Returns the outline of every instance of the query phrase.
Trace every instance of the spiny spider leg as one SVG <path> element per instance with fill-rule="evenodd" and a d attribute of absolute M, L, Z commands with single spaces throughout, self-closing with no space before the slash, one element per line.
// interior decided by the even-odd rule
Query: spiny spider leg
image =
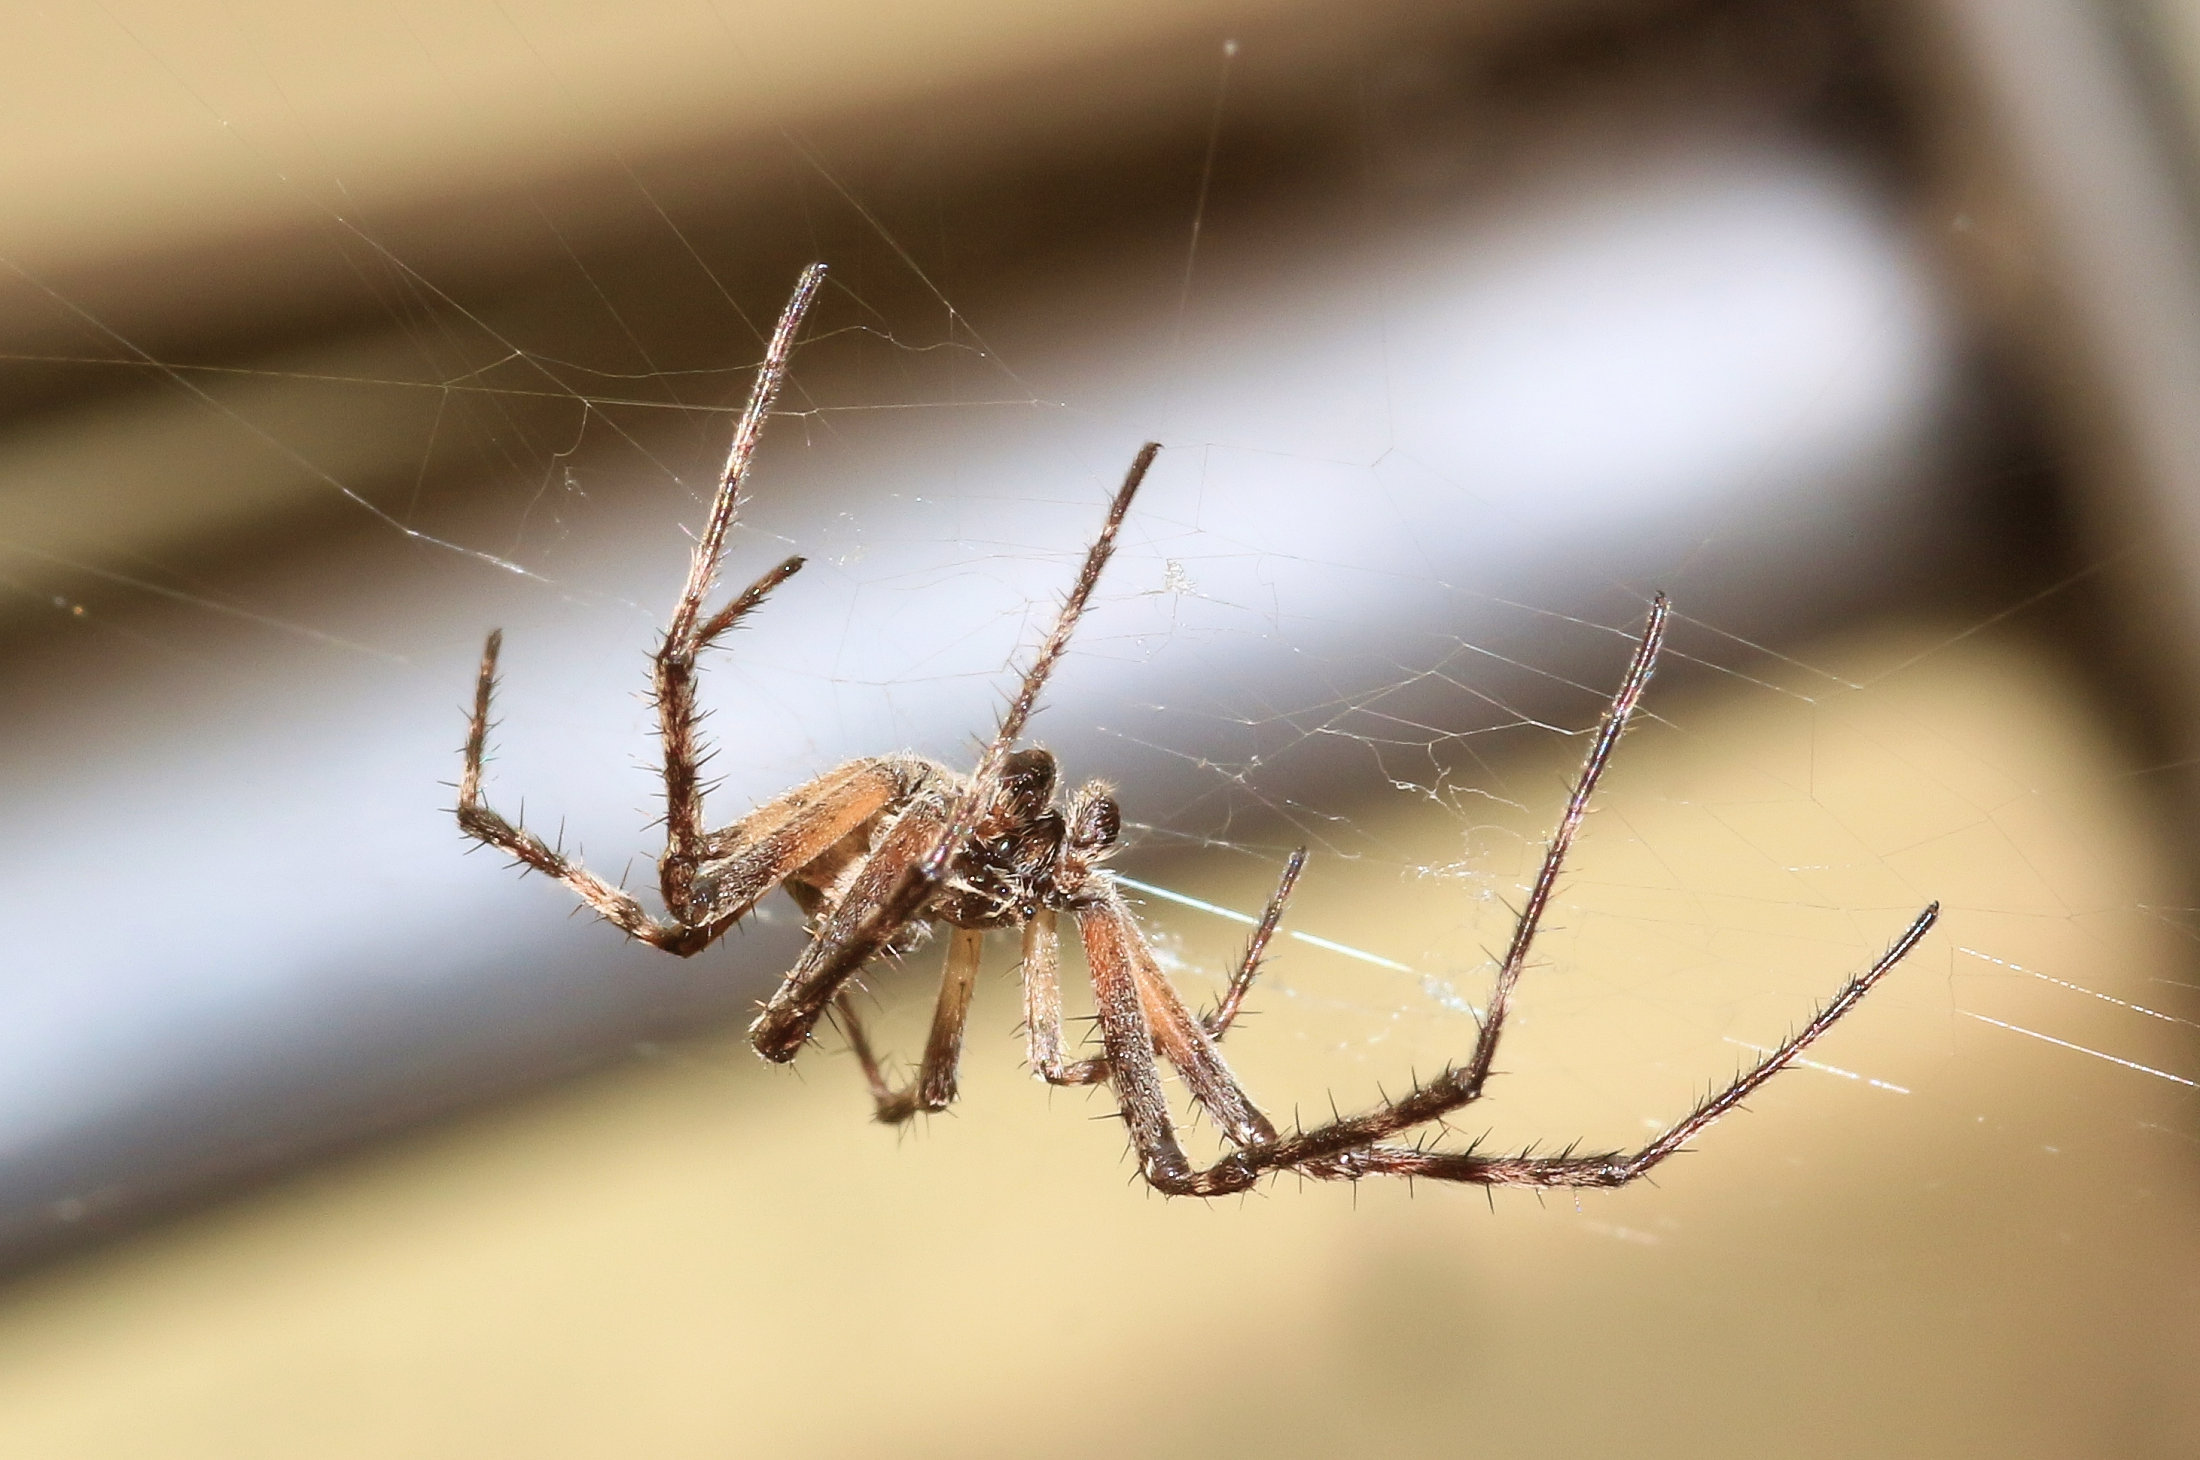
<path fill-rule="evenodd" d="M 760 1055 L 776 1062 L 791 1060 L 801 1051 L 816 1023 L 843 984 L 864 959 L 843 964 L 835 957 L 853 935 L 874 923 L 908 873 L 926 855 L 947 823 L 950 813 L 946 796 L 931 792 L 910 802 L 892 821 L 840 900 L 825 914 L 798 961 L 751 1024 L 747 1034 Z M 881 951 L 908 920 L 905 916 L 879 934 L 873 952 Z"/>
<path fill-rule="evenodd" d="M 931 1029 L 917 1075 L 909 1085 L 898 1090 L 888 1082 L 845 984 L 835 996 L 833 1007 L 860 1064 L 875 1101 L 878 1121 L 897 1125 L 920 1111 L 941 1112 L 955 1101 L 961 1047 L 982 953 L 983 934 L 980 930 L 956 928 L 951 939 Z"/>
<path fill-rule="evenodd" d="M 660 862 L 660 879 L 671 921 L 654 918 L 633 898 L 494 811 L 482 798 L 486 738 L 502 632 L 489 635 L 481 664 L 459 791 L 458 819 L 465 832 L 570 885 L 591 908 L 632 936 L 684 957 L 707 947 L 763 896 L 894 799 L 901 785 L 888 760 L 860 761 L 838 768 L 760 808 L 731 829 L 705 833 L 694 683 L 695 659 L 802 566 L 802 558 L 789 558 L 765 574 L 707 620 L 702 616 L 760 434 L 783 386 L 796 335 L 825 274 L 823 264 L 806 268 L 777 323 L 718 481 L 710 514 L 691 559 L 689 577 L 655 660 L 653 684 L 663 740 L 667 811 L 667 848 Z M 707 858 L 713 864 L 710 888 L 696 887 L 698 863 Z"/>
<path fill-rule="evenodd" d="M 511 822 L 486 804 L 481 795 L 488 725 L 502 635 L 500 629 L 489 634 L 478 672 L 475 700 L 466 741 L 456 814 L 462 830 L 484 843 L 507 853 L 522 865 L 564 881 L 595 911 L 631 936 L 662 947 L 670 947 L 686 930 L 654 918 L 625 891 L 609 884 L 532 833 Z"/>
<path fill-rule="evenodd" d="M 1107 1058 L 1117 1095 L 1146 1179 L 1164 1193 L 1211 1196 L 1247 1189 L 1266 1172 L 1287 1169 L 1329 1179 L 1381 1172 L 1492 1184 L 1617 1185 L 1636 1178 L 1735 1105 L 1850 1010 L 1875 981 L 1910 952 L 1937 918 L 1938 903 L 1927 908 L 1880 961 L 1854 980 L 1796 1036 L 1660 1137 L 1630 1156 L 1485 1158 L 1383 1146 L 1384 1140 L 1436 1120 L 1482 1096 L 1512 996 L 1587 805 L 1652 673 L 1664 634 L 1669 605 L 1659 596 L 1631 663 L 1602 721 L 1516 927 L 1470 1057 L 1402 1097 L 1361 1114 L 1268 1142 L 1248 1142 L 1204 1171 L 1192 1168 L 1176 1136 L 1153 1056 L 1157 1040 L 1166 1053 L 1170 1039 L 1154 1029 L 1154 1019 L 1170 1017 L 1148 994 L 1133 957 L 1113 946 L 1136 935 L 1135 926 L 1100 907 L 1080 911 Z M 1199 1078 L 1180 1068 L 1202 1104 L 1215 1109 Z"/>
<path fill-rule="evenodd" d="M 1544 1157 L 1522 1154 L 1495 1157 L 1378 1146 L 1340 1157 L 1352 1175 L 1382 1173 L 1492 1185 L 1559 1187 L 1613 1187 L 1638 1179 L 1742 1102 L 1853 1008 L 1878 980 L 1907 956 L 1937 921 L 1939 903 L 1930 904 L 1871 968 L 1853 978 L 1802 1029 L 1654 1139 L 1632 1152 L 1584 1156 L 1562 1155 Z M 1268 1164 L 1262 1151 L 1256 1165 Z"/>
<path fill-rule="evenodd" d="M 785 560 L 706 621 L 703 608 L 716 582 L 726 542 L 764 426 L 783 387 L 798 331 L 825 277 L 822 263 L 806 267 L 779 317 L 733 437 L 704 528 L 695 545 L 686 582 L 654 661 L 653 688 L 663 744 L 667 845 L 659 866 L 662 893 L 675 918 L 692 919 L 693 876 L 704 849 L 704 785 L 699 767 L 706 756 L 700 744 L 694 681 L 697 657 L 805 563 L 798 555 Z"/>
<path fill-rule="evenodd" d="M 465 833 L 512 856 L 521 865 L 569 884 L 592 909 L 631 936 L 678 956 L 691 956 L 717 939 L 761 898 L 883 808 L 899 791 L 901 783 L 889 758 L 850 762 L 773 800 L 731 828 L 710 834 L 704 845 L 711 860 L 711 886 L 693 899 L 697 916 L 693 921 L 655 919 L 632 897 L 494 810 L 482 797 L 486 741 L 501 633 L 491 633 L 483 656 L 465 750 L 457 813 Z"/>
<path fill-rule="evenodd" d="M 1456 1105 L 1447 1097 L 1429 1100 L 1430 1086 L 1374 1111 L 1262 1147 L 1237 1151 L 1206 1171 L 1186 1174 L 1173 1184 L 1155 1183 L 1174 1194 L 1210 1196 L 1246 1189 L 1265 1171 L 1291 1169 L 1349 1178 L 1382 1173 L 1493 1186 L 1617 1187 L 1640 1178 L 1698 1134 L 1744 1102 L 1751 1093 L 1789 1065 L 1913 950 L 1938 919 L 1937 901 L 1923 911 L 1875 964 L 1854 978 L 1797 1033 L 1657 1137 L 1633 1152 L 1582 1156 L 1518 1154 L 1499 1156 L 1432 1151 L 1375 1144 L 1385 1138 L 1439 1117 Z"/>
<path fill-rule="evenodd" d="M 1245 997 L 1260 969 L 1267 945 L 1274 935 L 1287 901 L 1305 865 L 1308 850 L 1302 846 L 1294 851 L 1241 960 L 1239 967 L 1226 987 L 1224 996 L 1215 1009 L 1201 1016 L 1201 1024 L 1211 1038 L 1219 1042 L 1237 1018 Z"/>
<path fill-rule="evenodd" d="M 1043 909 L 1026 924 L 1021 972 L 1025 993 L 1028 1063 L 1036 1076 L 1052 1086 L 1087 1086 L 1107 1080 L 1110 1068 L 1105 1056 L 1070 1060 L 1063 1056 L 1063 1019 L 1059 972 L 1059 934 L 1055 912 Z M 1262 965 L 1263 957 L 1306 860 L 1306 848 L 1294 850 L 1216 1010 L 1200 1016 L 1199 1023 L 1209 1039 L 1219 1043 L 1233 1023 Z"/>
<path fill-rule="evenodd" d="M 1130 983 L 1151 1041 L 1149 1063 L 1156 1054 L 1176 1070 L 1192 1096 L 1232 1142 L 1240 1146 L 1260 1146 L 1276 1140 L 1276 1128 L 1252 1103 L 1201 1024 L 1193 1017 L 1159 967 L 1127 904 L 1111 888 L 1107 898 L 1078 909 L 1078 927 L 1097 996 L 1103 984 Z M 1113 1045 L 1104 1038 L 1103 1046 L 1119 1081 L 1121 1068 Z"/>
<path fill-rule="evenodd" d="M 1161 447 L 1149 441 L 1137 454 L 1047 638 L 1024 676 L 1016 696 L 961 795 L 950 805 L 925 853 L 900 867 L 900 879 L 855 922 L 837 915 L 806 952 L 800 964 L 749 1029 L 752 1041 L 765 1058 L 782 1061 L 795 1057 L 842 981 L 882 950 L 934 895 L 998 786 L 1002 763 L 1027 723 L 1046 682 L 1065 649 L 1112 553 L 1124 516 Z"/>

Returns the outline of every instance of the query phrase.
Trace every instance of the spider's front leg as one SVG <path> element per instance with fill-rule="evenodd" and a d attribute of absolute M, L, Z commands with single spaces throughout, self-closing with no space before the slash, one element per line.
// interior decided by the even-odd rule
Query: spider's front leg
<path fill-rule="evenodd" d="M 688 930 L 652 917 L 635 899 L 488 806 L 482 795 L 487 733 L 502 631 L 489 634 L 479 669 L 475 699 L 466 742 L 456 813 L 462 831 L 477 840 L 507 853 L 523 866 L 546 873 L 569 885 L 591 908 L 631 936 L 668 950 L 676 947 Z"/>
<path fill-rule="evenodd" d="M 654 660 L 652 682 L 663 747 L 667 845 L 660 862 L 661 891 L 673 917 L 690 926 L 715 922 L 721 932 L 739 914 L 698 895 L 696 879 L 709 847 L 705 831 L 703 765 L 708 756 L 700 741 L 696 680 L 698 660 L 805 564 L 798 555 L 782 561 L 715 613 L 705 614 L 740 502 L 740 495 L 768 418 L 785 383 L 798 331 L 824 278 L 824 265 L 814 264 L 804 271 L 777 321 L 720 473 L 707 519 L 693 551 L 687 577 Z M 803 862 L 776 858 L 780 878 Z M 756 839 L 786 818 L 775 817 L 758 826 Z"/>
<path fill-rule="evenodd" d="M 502 634 L 492 633 L 484 650 L 465 750 L 456 816 L 463 831 L 533 869 L 567 883 L 592 909 L 631 936 L 678 956 L 692 956 L 721 936 L 759 900 L 903 796 L 922 773 L 903 757 L 883 757 L 850 762 L 774 800 L 732 827 L 700 838 L 701 852 L 690 865 L 683 887 L 690 891 L 687 902 L 671 904 L 671 920 L 653 917 L 636 899 L 488 806 L 482 794 L 487 734 Z"/>
<path fill-rule="evenodd" d="M 811 944 L 749 1030 L 752 1043 L 763 1057 L 784 1062 L 798 1054 L 827 1008 L 834 1010 L 864 1073 L 881 1123 L 898 1124 L 918 1113 L 944 1110 L 955 1100 L 962 1043 L 982 953 L 983 931 L 956 926 L 951 937 L 940 991 L 925 1051 L 914 1079 L 898 1088 L 888 1080 L 845 985 L 868 958 L 851 958 L 848 951 L 851 938 L 881 938 L 891 948 L 909 922 L 878 919 L 880 910 L 940 835 L 950 816 L 949 791 L 936 786 L 915 795 L 889 826 L 839 898 L 825 913 Z"/>
<path fill-rule="evenodd" d="M 821 263 L 805 269 L 779 318 L 736 430 L 683 591 L 658 656 L 655 682 L 666 751 L 668 847 L 661 869 L 671 921 L 654 918 L 630 896 L 486 805 L 481 793 L 489 711 L 502 632 L 489 635 L 480 669 L 456 817 L 466 834 L 568 884 L 597 912 L 632 936 L 679 955 L 693 954 L 725 931 L 758 897 L 810 860 L 803 849 L 822 838 L 820 850 L 876 812 L 893 793 L 874 775 L 869 786 L 841 787 L 848 766 L 782 799 L 715 840 L 702 833 L 702 790 L 693 679 L 696 658 L 802 566 L 799 557 L 786 560 L 707 619 L 704 611 L 761 432 L 784 383 L 799 327 L 825 276 Z M 735 871 L 748 896 L 697 903 L 694 886 L 705 854 L 714 852 Z"/>

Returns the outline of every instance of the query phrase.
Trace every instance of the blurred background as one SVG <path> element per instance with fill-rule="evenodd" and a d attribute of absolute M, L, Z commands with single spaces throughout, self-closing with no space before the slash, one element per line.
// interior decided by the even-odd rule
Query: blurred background
<path fill-rule="evenodd" d="M 121 4 L 20 10 L 0 61 L 0 1265 L 0 1450 L 41 1455 L 1401 1454 L 2188 1455 L 2200 1449 L 2200 966 L 2191 940 L 2200 689 L 2200 19 L 2169 0 L 1521 0 L 1131 4 Z M 809 260 L 832 267 L 734 537 L 731 579 L 799 550 L 811 562 L 708 668 L 719 821 L 848 757 L 906 747 L 962 762 L 982 739 L 1138 442 L 1167 447 L 1033 735 L 1121 792 L 1150 934 L 1187 989 L 1209 997 L 1292 846 L 1313 858 L 1231 1059 L 1271 1112 L 1357 1106 L 1469 1045 L 1492 960 L 1652 592 L 1675 598 L 1674 646 L 1582 841 L 1486 1101 L 1459 1128 L 1501 1147 L 1634 1144 L 1784 1035 L 1937 897 L 1941 928 L 1798 1068 L 1640 1189 L 1572 1196 L 1290 1183 L 1213 1207 L 1159 1200 L 1135 1181 L 1105 1095 L 1043 1089 L 1022 1070 L 1011 939 L 991 947 L 954 1114 L 883 1130 L 836 1035 L 786 1071 L 750 1056 L 739 1030 L 801 943 L 787 902 L 688 963 L 637 950 L 459 840 L 447 809 L 482 634 L 507 631 L 491 798 L 646 888 L 659 815 L 644 671 L 772 316 Z M 935 979 L 929 953 L 868 980 L 889 1045 L 915 1051 Z"/>

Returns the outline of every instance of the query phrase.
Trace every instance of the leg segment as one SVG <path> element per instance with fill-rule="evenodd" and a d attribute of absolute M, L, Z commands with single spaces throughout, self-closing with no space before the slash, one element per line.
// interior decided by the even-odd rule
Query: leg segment
<path fill-rule="evenodd" d="M 934 1112 L 946 1109 L 955 1100 L 961 1046 L 982 951 L 983 932 L 958 927 L 951 938 L 942 985 L 926 1047 L 916 1078 L 906 1087 L 896 1090 L 888 1081 L 862 1027 L 861 1020 L 845 987 L 836 995 L 834 1005 L 874 1097 L 879 1122 L 898 1125 L 919 1111 Z"/>
<path fill-rule="evenodd" d="M 660 860 L 660 884 L 667 907 L 684 920 L 701 921 L 693 884 L 696 868 L 705 851 L 703 762 L 707 755 L 701 746 L 695 680 L 697 656 L 719 635 L 727 631 L 803 565 L 803 559 L 792 556 L 750 586 L 688 642 L 667 635 L 654 658 L 653 694 L 660 725 L 666 805 L 667 848 Z"/>
<path fill-rule="evenodd" d="M 775 887 L 800 871 L 805 881 L 817 881 L 823 869 L 816 865 L 874 817 L 906 798 L 922 777 L 900 758 L 886 757 L 851 761 L 761 806 L 737 824 L 704 837 L 700 862 L 686 874 L 690 900 L 681 912 L 708 939 L 714 939 Z"/>
<path fill-rule="evenodd" d="M 534 834 L 507 820 L 481 798 L 488 723 L 501 639 L 500 631 L 489 634 L 478 674 L 475 701 L 464 751 L 464 767 L 458 793 L 457 819 L 464 833 L 505 852 L 525 867 L 545 873 L 568 884 L 597 913 L 633 937 L 666 949 L 676 946 L 687 930 L 654 918 L 628 894 L 606 882 Z"/>
<path fill-rule="evenodd" d="M 1025 990 L 1028 1061 L 1035 1074 L 1050 1085 L 1079 1086 L 1101 1083 L 1109 1077 L 1106 1058 L 1064 1059 L 1062 1044 L 1062 1009 L 1059 976 L 1059 936 L 1055 912 L 1043 909 L 1025 927 L 1022 975 Z M 1260 968 L 1263 954 L 1279 923 L 1287 900 L 1306 862 L 1305 848 L 1294 851 L 1217 1009 L 1200 1016 L 1197 1022 L 1209 1040 L 1219 1043 L 1233 1023 Z"/>
<path fill-rule="evenodd" d="M 793 1059 L 807 1041 L 816 1023 L 846 980 L 909 923 L 909 914 L 889 919 L 881 915 L 910 868 L 936 840 L 948 817 L 946 797 L 933 792 L 913 799 L 894 820 L 838 904 L 828 914 L 798 962 L 748 1030 L 753 1045 L 762 1056 L 777 1063 Z"/>
<path fill-rule="evenodd" d="M 851 762 L 767 804 L 735 826 L 707 837 L 700 869 L 689 874 L 691 901 L 686 909 L 675 904 L 671 921 L 654 918 L 632 897 L 496 812 L 482 798 L 486 738 L 502 634 L 492 633 L 485 647 L 465 749 L 457 815 L 462 830 L 525 865 L 564 881 L 595 911 L 631 936 L 669 952 L 688 957 L 714 941 L 771 890 L 902 795 L 908 778 L 901 763 L 888 758 Z"/>
<path fill-rule="evenodd" d="M 667 844 L 659 869 L 666 903 L 676 917 L 691 921 L 691 879 L 704 847 L 703 787 L 694 676 L 698 656 L 804 564 L 800 557 L 786 559 L 706 621 L 703 608 L 714 586 L 739 497 L 766 422 L 784 384 L 797 332 L 825 276 L 822 264 L 806 268 L 778 320 L 736 429 L 703 532 L 697 539 L 687 579 L 654 660 L 653 686 L 663 743 Z"/>

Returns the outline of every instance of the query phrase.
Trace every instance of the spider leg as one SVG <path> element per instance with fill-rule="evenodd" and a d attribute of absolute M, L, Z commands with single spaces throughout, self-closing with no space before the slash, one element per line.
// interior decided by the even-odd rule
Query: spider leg
<path fill-rule="evenodd" d="M 795 1058 L 844 982 L 910 922 L 910 915 L 882 918 L 882 911 L 908 871 L 936 840 L 949 815 L 946 796 L 936 793 L 917 795 L 894 819 L 790 972 L 749 1028 L 751 1043 L 764 1058 L 781 1063 Z M 850 948 L 860 946 L 860 956 L 851 956 Z"/>
<path fill-rule="evenodd" d="M 923 770 L 904 757 L 877 757 L 848 762 L 765 804 L 736 825 L 705 835 L 699 863 L 683 873 L 687 902 L 671 904 L 703 946 L 720 936 L 773 889 L 794 876 L 814 884 L 829 853 L 876 815 L 906 797 L 923 778 Z"/>
<path fill-rule="evenodd" d="M 1235 972 L 1217 1008 L 1201 1016 L 1200 1023 L 1210 1038 L 1220 1041 L 1237 1017 L 1245 997 L 1260 969 L 1265 950 L 1278 925 L 1286 903 L 1305 864 L 1307 853 L 1303 846 L 1294 851 Z"/>
<path fill-rule="evenodd" d="M 1154 1036 L 1137 984 L 1125 960 L 1112 959 L 1094 950 L 1094 939 L 1087 937 L 1088 958 L 1107 1071 L 1146 1181 L 1166 1193 L 1186 1190 L 1196 1175 L 1178 1139 L 1158 1069 Z"/>
<path fill-rule="evenodd" d="M 803 558 L 791 557 L 757 580 L 689 640 L 676 639 L 669 633 L 653 658 L 653 695 L 660 723 L 666 808 L 666 848 L 659 865 L 661 888 L 667 907 L 686 917 L 695 917 L 694 873 L 706 850 L 702 764 L 708 756 L 701 744 L 695 682 L 697 656 L 803 566 Z"/>
<path fill-rule="evenodd" d="M 1028 1064 L 1036 1076 L 1052 1086 L 1084 1086 L 1104 1082 L 1109 1074 L 1106 1059 L 1066 1059 L 1063 1052 L 1063 1019 L 1059 969 L 1060 962 L 1058 916 L 1052 908 L 1042 908 L 1025 924 L 1020 972 L 1024 990 Z"/>
<path fill-rule="evenodd" d="M 724 931 L 756 898 L 734 908 L 714 907 L 715 922 L 698 930 L 694 878 L 705 847 L 693 679 L 695 657 L 802 566 L 799 557 L 783 562 L 708 620 L 699 623 L 762 429 L 783 386 L 796 332 L 825 275 L 822 264 L 805 269 L 774 330 L 722 471 L 706 528 L 696 547 L 687 583 L 656 659 L 655 688 L 665 746 L 668 843 L 660 874 L 672 922 L 654 918 L 631 897 L 487 806 L 481 795 L 488 717 L 502 632 L 491 633 L 483 655 L 456 812 L 465 833 L 567 883 L 599 914 L 633 936 L 675 953 L 692 954 Z M 767 857 L 761 894 L 803 864 L 782 855 L 776 862 Z"/>
<path fill-rule="evenodd" d="M 688 906 L 674 905 L 671 921 L 654 918 L 635 899 L 496 812 L 482 798 L 486 740 L 501 634 L 492 633 L 485 648 L 465 750 L 457 816 L 464 832 L 571 886 L 590 907 L 631 936 L 680 956 L 693 955 L 721 936 L 760 899 L 905 793 L 914 778 L 901 758 L 876 758 L 847 763 L 757 809 L 736 826 L 708 835 L 700 871 L 688 873 Z"/>
<path fill-rule="evenodd" d="M 896 931 L 917 915 L 939 887 L 997 789 L 1002 765 L 1031 715 L 1046 682 L 1064 651 L 1110 557 L 1129 506 L 1161 448 L 1150 441 L 1138 453 L 1110 505 L 1109 512 L 1054 623 L 964 790 L 941 819 L 932 841 L 901 870 L 899 881 L 887 889 L 860 923 L 853 924 L 823 955 L 813 977 L 832 987 L 880 950 Z M 793 1046 L 769 1058 L 792 1058 Z"/>
<path fill-rule="evenodd" d="M 476 696 L 464 751 L 464 766 L 458 792 L 457 820 L 465 833 L 512 856 L 518 863 L 566 882 L 593 910 L 631 936 L 663 948 L 675 948 L 688 930 L 652 917 L 635 899 L 486 805 L 481 793 L 488 724 L 502 631 L 489 634 L 477 678 Z"/>
<path fill-rule="evenodd" d="M 1104 1057 L 1069 1060 L 1063 1056 L 1062 1013 L 1059 974 L 1059 935 L 1054 911 L 1042 910 L 1025 925 L 1022 976 L 1025 990 L 1028 1061 L 1035 1074 L 1050 1085 L 1086 1086 L 1106 1081 L 1110 1069 Z M 1199 1016 L 1198 1025 L 1210 1040 L 1219 1043 L 1231 1026 L 1261 966 L 1261 960 L 1307 857 L 1304 847 L 1294 851 L 1217 1009 Z"/>
<path fill-rule="evenodd" d="M 845 986 L 835 995 L 834 1007 L 865 1075 L 876 1105 L 876 1117 L 881 1123 L 900 1124 L 919 1111 L 934 1112 L 946 1109 L 957 1096 L 957 1073 L 963 1037 L 982 952 L 983 934 L 979 930 L 956 928 L 950 942 L 942 984 L 926 1047 L 916 1078 L 907 1086 L 896 1090 L 888 1081 L 863 1029 L 861 1020 Z"/>
<path fill-rule="evenodd" d="M 1079 911 L 1079 928 L 1086 950 L 1103 1046 L 1105 1074 L 1114 1091 L 1145 1181 L 1165 1193 L 1209 1196 L 1249 1187 L 1260 1177 L 1257 1169 L 1225 1186 L 1193 1167 L 1181 1145 L 1160 1076 L 1159 1057 L 1187 1057 L 1177 1068 L 1196 1098 L 1234 1140 L 1264 1132 L 1272 1143 L 1274 1130 L 1245 1097 L 1196 1022 L 1183 1013 L 1181 1003 L 1155 997 L 1141 964 L 1151 962 L 1129 913 L 1117 897 Z M 1241 1146 L 1238 1156 L 1265 1149 L 1265 1145 Z"/>
<path fill-rule="evenodd" d="M 1235 1145 L 1261 1146 L 1276 1140 L 1276 1128 L 1251 1102 L 1200 1021 L 1194 1018 L 1156 961 L 1131 912 L 1112 887 L 1106 897 L 1078 909 L 1078 928 L 1098 997 L 1103 985 L 1118 986 L 1127 983 L 1133 989 L 1142 1021 L 1150 1035 L 1150 1047 L 1141 1051 L 1142 1062 L 1151 1065 L 1156 1054 L 1175 1068 L 1192 1095 Z M 1102 1017 L 1103 1046 L 1120 1092 L 1123 1065 L 1106 1016 Z"/>
<path fill-rule="evenodd" d="M 797 332 L 824 278 L 824 265 L 815 263 L 803 272 L 773 331 L 721 471 L 704 530 L 696 542 L 687 579 L 654 660 L 653 689 L 660 722 L 666 802 L 667 849 L 659 865 L 666 905 L 679 917 L 690 917 L 691 879 L 704 849 L 704 784 L 694 680 L 698 656 L 804 565 L 800 557 L 787 558 L 706 621 L 703 608 L 714 587 L 743 486 L 766 422 L 784 384 Z"/>
<path fill-rule="evenodd" d="M 1746 1099 L 1846 1015 L 1880 979 L 1908 955 L 1938 919 L 1939 904 L 1926 907 L 1880 959 L 1850 981 L 1794 1035 L 1654 1139 L 1632 1152 L 1542 1156 L 1440 1152 L 1377 1144 L 1384 1139 L 1433 1117 L 1415 1105 L 1423 1090 L 1370 1113 L 1282 1140 L 1259 1150 L 1239 1151 L 1193 1179 L 1193 1187 L 1209 1181 L 1222 1190 L 1238 1189 L 1261 1170 L 1301 1169 L 1312 1175 L 1353 1178 L 1369 1174 L 1392 1174 L 1494 1186 L 1569 1187 L 1619 1187 L 1640 1178 Z"/>

